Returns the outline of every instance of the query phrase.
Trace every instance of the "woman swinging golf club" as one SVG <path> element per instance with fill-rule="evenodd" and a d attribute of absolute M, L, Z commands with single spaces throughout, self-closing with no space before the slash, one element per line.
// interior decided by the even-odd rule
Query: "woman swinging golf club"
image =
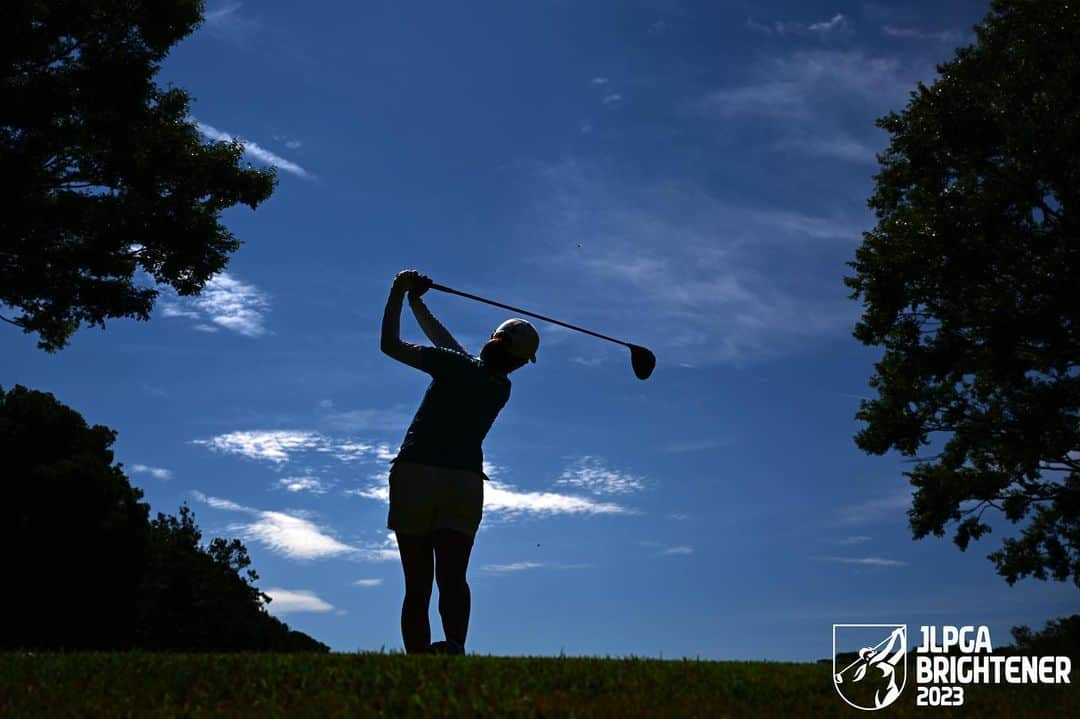
<path fill-rule="evenodd" d="M 385 309 L 381 335 L 381 350 L 391 357 L 433 376 L 394 461 L 389 476 L 389 507 L 387 527 L 395 532 L 405 577 L 405 593 L 400 621 L 406 653 L 464 654 L 470 609 L 470 593 L 465 574 L 473 542 L 481 521 L 483 502 L 482 442 L 497 415 L 511 396 L 509 374 L 535 358 L 540 339 L 533 325 L 522 319 L 510 319 L 501 324 L 484 344 L 477 358 L 464 350 L 419 299 L 433 284 L 430 278 L 410 269 L 396 275 Z M 402 305 L 406 292 L 419 325 L 434 346 L 421 346 L 401 341 L 399 334 Z M 447 641 L 431 644 L 428 613 L 433 577 L 439 586 L 439 611 Z"/>

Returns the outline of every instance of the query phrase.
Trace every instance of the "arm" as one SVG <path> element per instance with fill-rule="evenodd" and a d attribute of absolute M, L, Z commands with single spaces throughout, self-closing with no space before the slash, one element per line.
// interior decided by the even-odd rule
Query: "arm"
<path fill-rule="evenodd" d="M 408 280 L 403 280 L 401 273 L 396 277 L 390 292 L 384 312 L 381 333 L 381 340 L 380 347 L 382 352 L 395 359 L 418 369 L 422 369 L 420 346 L 405 342 L 400 339 L 400 318 L 405 292 L 408 285 Z"/>
<path fill-rule="evenodd" d="M 417 321 L 424 333 L 435 346 L 443 347 L 468 354 L 444 326 L 438 321 L 426 306 L 419 295 L 411 291 L 408 294 L 409 304 Z"/>

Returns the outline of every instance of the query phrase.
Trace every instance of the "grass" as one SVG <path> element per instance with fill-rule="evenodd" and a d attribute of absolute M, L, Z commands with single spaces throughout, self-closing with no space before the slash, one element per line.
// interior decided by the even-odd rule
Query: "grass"
<path fill-rule="evenodd" d="M 550 717 L 788 717 L 865 716 L 843 703 L 832 687 L 830 665 L 763 662 L 721 662 L 686 660 L 464 656 L 407 656 L 397 653 L 253 654 L 83 653 L 0 653 L 0 717 L 156 717 Z M 966 706 L 958 709 L 916 708 L 913 675 L 900 701 L 886 710 L 882 716 L 1075 717 L 1080 697 L 1073 686 L 968 686 Z"/>

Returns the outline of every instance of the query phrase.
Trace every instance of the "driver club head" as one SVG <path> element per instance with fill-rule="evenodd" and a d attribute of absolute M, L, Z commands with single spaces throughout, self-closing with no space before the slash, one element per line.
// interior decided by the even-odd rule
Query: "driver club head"
<path fill-rule="evenodd" d="M 638 345 L 628 344 L 631 354 L 632 367 L 635 374 L 639 379 L 644 380 L 648 379 L 651 375 L 656 365 L 656 359 L 654 354 L 648 349 Z"/>

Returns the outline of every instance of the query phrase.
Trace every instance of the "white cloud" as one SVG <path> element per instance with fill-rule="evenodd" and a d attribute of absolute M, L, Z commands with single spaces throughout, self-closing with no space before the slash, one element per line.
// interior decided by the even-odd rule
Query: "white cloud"
<path fill-rule="evenodd" d="M 941 31 L 926 31 L 915 28 L 886 25 L 881 28 L 885 34 L 893 37 L 909 39 L 928 40 L 934 40 L 940 42 L 949 42 L 958 41 L 962 38 L 961 33 L 947 30 Z"/>
<path fill-rule="evenodd" d="M 577 569 L 590 568 L 592 565 L 585 563 L 558 563 L 523 561 L 519 561 L 521 562 L 488 564 L 480 567 L 481 571 L 498 574 L 503 574 L 541 568 L 560 569 Z"/>
<path fill-rule="evenodd" d="M 224 271 L 209 280 L 198 296 L 181 296 L 169 289 L 162 289 L 161 311 L 164 317 L 178 317 L 201 320 L 194 328 L 202 331 L 218 331 L 212 325 L 231 330 L 249 337 L 256 337 L 265 333 L 264 321 L 270 305 L 268 295 L 254 286 L 236 279 Z"/>
<path fill-rule="evenodd" d="M 761 22 L 749 17 L 746 24 L 750 29 L 770 35 L 804 35 L 810 33 L 815 33 L 823 36 L 827 34 L 850 29 L 850 25 L 846 17 L 842 13 L 838 13 L 829 19 L 808 24 L 795 21 L 774 21 L 770 23 Z"/>
<path fill-rule="evenodd" d="M 906 566 L 907 562 L 876 557 L 861 557 L 857 558 L 847 557 L 823 557 L 823 560 L 841 563 L 869 566 L 894 567 L 901 566 Z"/>
<path fill-rule="evenodd" d="M 493 479 L 485 486 L 484 503 L 484 513 L 491 513 L 502 519 L 512 519 L 525 515 L 536 515 L 581 514 L 591 515 L 600 514 L 634 514 L 634 510 L 609 502 L 598 502 L 588 498 L 549 492 L 521 492 L 508 485 Z"/>
<path fill-rule="evenodd" d="M 868 500 L 840 507 L 836 512 L 836 523 L 840 525 L 853 525 L 897 519 L 906 519 L 906 510 L 910 506 L 912 499 L 911 493 L 906 491 L 883 497 Z"/>
<path fill-rule="evenodd" d="M 694 552 L 693 547 L 688 545 L 666 546 L 662 543 L 650 540 L 639 540 L 638 544 L 642 546 L 658 550 L 656 554 L 663 555 L 688 555 Z"/>
<path fill-rule="evenodd" d="M 501 564 L 493 564 L 483 565 L 481 569 L 488 572 L 501 573 L 521 571 L 542 567 L 544 563 L 536 562 L 522 561 L 520 562 Z"/>
<path fill-rule="evenodd" d="M 485 461 L 482 469 L 489 478 L 484 487 L 484 522 L 508 521 L 525 516 L 551 516 L 563 514 L 595 515 L 600 514 L 636 514 L 635 510 L 610 502 L 600 502 L 587 497 L 540 491 L 521 491 L 494 478 L 502 473 L 503 468 Z M 388 477 L 386 471 L 371 476 L 369 486 L 346 490 L 343 494 L 389 503 Z M 397 557 L 396 553 L 385 558 Z"/>
<path fill-rule="evenodd" d="M 237 141 L 242 145 L 246 154 L 264 163 L 298 176 L 308 179 L 312 177 L 309 172 L 299 165 L 279 156 L 255 143 L 233 135 L 209 125 L 195 120 L 195 125 L 200 133 L 211 140 L 216 141 L 228 142 Z"/>
<path fill-rule="evenodd" d="M 193 444 L 205 446 L 216 452 L 238 455 L 253 459 L 269 461 L 279 465 L 291 461 L 298 453 L 312 452 L 321 455 L 328 455 L 342 462 L 353 462 L 373 457 L 382 462 L 389 451 L 385 443 L 374 444 L 352 440 L 333 438 L 311 430 L 248 430 L 231 432 L 207 439 L 193 440 Z"/>
<path fill-rule="evenodd" d="M 232 2 L 234 3 L 228 3 L 212 10 L 209 10 L 204 13 L 204 20 L 209 24 L 218 24 L 226 21 L 238 11 L 242 7 L 241 3 Z"/>
<path fill-rule="evenodd" d="M 843 28 L 847 26 L 847 20 L 843 14 L 838 13 L 829 20 L 815 23 L 809 25 L 808 29 L 815 32 L 826 33 Z"/>
<path fill-rule="evenodd" d="M 320 409 L 327 410 L 321 414 L 320 421 L 327 429 L 345 432 L 402 432 L 407 428 L 413 417 L 412 408 L 404 405 L 398 405 L 388 409 L 372 408 L 361 408 L 349 410 L 334 410 L 330 407 Z"/>
<path fill-rule="evenodd" d="M 847 546 L 864 543 L 870 541 L 872 537 L 864 535 L 856 535 L 842 538 L 835 541 L 834 543 L 840 545 Z"/>
<path fill-rule="evenodd" d="M 275 552 L 292 559 L 303 560 L 319 559 L 357 552 L 356 548 L 342 543 L 325 533 L 320 527 L 305 519 L 274 511 L 260 511 L 255 522 L 230 524 L 228 529 L 241 535 L 246 539 L 258 542 Z"/>
<path fill-rule="evenodd" d="M 849 331 L 859 312 L 835 280 L 835 268 L 860 238 L 861 224 L 841 214 L 813 215 L 786 209 L 734 207 L 696 186 L 666 181 L 631 181 L 586 162 L 569 160 L 544 168 L 538 177 L 537 206 L 528 231 L 537 233 L 536 247 L 551 249 L 530 259 L 545 271 L 558 274 L 575 306 L 593 307 L 590 320 L 614 336 L 630 336 L 661 354 L 697 365 L 780 354 L 807 337 Z M 573 357 L 586 342 L 574 336 L 561 351 Z M 587 248 L 576 247 L 581 237 L 589 238 Z"/>
<path fill-rule="evenodd" d="M 601 85 L 599 86 L 605 85 L 609 82 L 608 78 L 600 76 L 592 78 L 592 84 L 597 85 Z"/>
<path fill-rule="evenodd" d="M 644 483 L 641 478 L 607 468 L 600 459 L 588 455 L 577 459 L 572 465 L 563 471 L 556 484 L 581 488 L 595 494 L 626 494 L 644 489 Z"/>
<path fill-rule="evenodd" d="M 619 93 L 611 93 L 604 96 L 602 100 L 603 104 L 608 105 L 620 102 L 622 99 L 622 95 Z"/>
<path fill-rule="evenodd" d="M 272 551 L 291 559 L 304 560 L 318 559 L 349 554 L 361 554 L 360 549 L 342 543 L 328 534 L 324 529 L 307 519 L 282 512 L 262 510 L 244 506 L 228 500 L 208 496 L 196 491 L 191 493 L 195 498 L 217 509 L 240 512 L 254 516 L 250 522 L 239 522 L 228 525 L 227 530 L 246 540 L 260 543 Z"/>
<path fill-rule="evenodd" d="M 236 454 L 250 458 L 266 460 L 278 463 L 287 462 L 291 453 L 312 449 L 324 445 L 325 439 L 316 432 L 299 430 L 277 430 L 273 431 L 237 431 L 217 436 L 207 440 L 193 440 L 193 444 L 203 445 L 215 451 L 230 454 Z"/>
<path fill-rule="evenodd" d="M 352 584 L 356 586 L 369 587 L 373 587 L 382 584 L 383 580 L 382 578 L 376 578 L 372 579 L 360 579 L 353 582 Z"/>
<path fill-rule="evenodd" d="M 668 513 L 668 518 L 678 521 L 684 521 L 690 518 L 690 515 L 686 513 Z"/>
<path fill-rule="evenodd" d="M 192 491 L 191 493 L 194 498 L 216 509 L 231 511 L 250 512 L 254 512 L 258 511 L 228 500 L 214 497 L 206 495 L 198 491 Z"/>
<path fill-rule="evenodd" d="M 147 473 L 156 479 L 168 481 L 173 475 L 170 470 L 163 468 L 153 467 L 142 464 L 136 464 L 131 467 L 131 473 Z"/>
<path fill-rule="evenodd" d="M 290 492 L 309 492 L 313 494 L 325 494 L 327 491 L 327 484 L 317 478 L 309 476 L 302 476 L 300 477 L 285 477 L 278 480 L 276 485 Z"/>
<path fill-rule="evenodd" d="M 302 612 L 314 612 L 319 613 L 331 611 L 335 608 L 324 600 L 320 598 L 313 592 L 306 590 L 290 590 L 279 588 L 271 588 L 263 591 L 273 600 L 267 604 L 267 611 L 273 615 L 281 615 Z"/>
<path fill-rule="evenodd" d="M 913 89 L 923 70 L 905 67 L 897 58 L 871 56 L 856 50 L 829 50 L 818 49 L 796 51 L 789 54 L 768 58 L 752 69 L 745 83 L 712 90 L 696 106 L 698 110 L 724 117 L 743 116 L 762 116 L 819 121 L 823 113 L 829 110 L 839 98 L 856 98 L 870 103 L 876 112 L 904 98 L 909 90 Z"/>
<path fill-rule="evenodd" d="M 400 561 L 400 554 L 397 543 L 396 533 L 392 531 L 387 531 L 385 539 L 381 542 L 375 542 L 366 544 L 358 550 L 358 558 L 369 561 Z"/>

